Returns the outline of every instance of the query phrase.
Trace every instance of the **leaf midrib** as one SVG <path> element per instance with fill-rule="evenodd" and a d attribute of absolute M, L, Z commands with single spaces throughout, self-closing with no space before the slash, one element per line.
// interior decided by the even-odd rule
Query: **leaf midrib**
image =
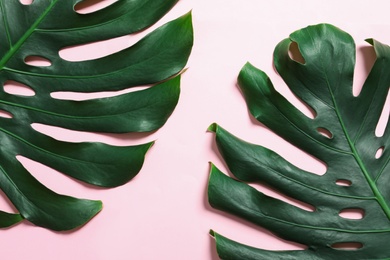
<path fill-rule="evenodd" d="M 20 38 L 14 46 L 10 45 L 10 49 L 4 56 L 0 61 L 0 70 L 2 70 L 3 69 L 5 65 L 21 47 L 27 40 L 37 28 L 39 25 L 43 20 L 49 13 L 54 6 L 58 1 L 59 0 L 53 0 L 50 4 L 45 10 L 42 14 L 33 24 Z M 3 1 L 1 1 L 1 7 L 4 7 L 3 6 Z M 9 33 L 7 29 L 7 34 L 9 37 Z M 3 13 L 4 9 L 2 8 Z M 10 42 L 10 37 L 9 40 Z"/>
<path fill-rule="evenodd" d="M 148 104 L 141 106 L 135 108 L 131 110 L 118 113 L 114 113 L 105 115 L 91 116 L 75 116 L 57 113 L 50 111 L 36 108 L 29 106 L 22 105 L 15 103 L 9 102 L 2 100 L 0 100 L 0 104 L 3 104 L 11 106 L 29 110 L 49 115 L 58 117 L 71 119 L 78 120 L 97 119 L 113 117 L 114 116 L 119 116 L 127 114 L 144 109 L 152 105 L 154 105 L 158 103 L 156 102 L 152 104 Z M 100 98 L 95 98 L 97 99 L 93 99 L 91 100 L 96 100 Z M 79 101 L 82 102 L 84 101 Z"/>
<path fill-rule="evenodd" d="M 372 179 L 361 158 L 357 150 L 353 141 L 349 135 L 341 115 L 333 92 L 330 86 L 329 78 L 324 65 L 321 54 L 320 56 L 320 62 L 322 67 L 326 82 L 327 87 L 330 94 L 336 115 L 339 121 L 345 137 L 346 137 L 347 142 L 350 147 L 352 154 L 360 168 L 370 187 L 377 201 L 381 207 L 388 219 L 390 220 L 390 207 L 385 200 L 377 186 L 375 180 Z M 314 44 L 314 41 L 310 31 L 309 32 L 310 37 Z"/>
<path fill-rule="evenodd" d="M 3 66 L 4 67 L 0 67 L 0 69 L 2 69 L 16 73 L 32 76 L 46 78 L 54 78 L 58 79 L 62 78 L 69 79 L 88 79 L 92 78 L 93 79 L 101 77 L 105 77 L 120 73 L 131 68 L 135 66 L 138 66 L 155 58 L 159 55 L 161 56 L 163 54 L 171 50 L 167 49 L 164 49 L 159 52 L 158 53 L 140 61 L 136 61 L 136 62 L 117 70 L 103 73 L 94 75 L 68 75 L 52 74 L 34 73 L 26 71 L 23 71 Z M 131 48 L 135 45 L 132 46 L 128 48 Z"/>
<path fill-rule="evenodd" d="M 386 233 L 390 232 L 390 229 L 367 230 L 351 230 L 336 228 L 325 227 L 317 226 L 305 225 L 280 219 L 278 218 L 269 216 L 262 213 L 246 206 L 242 205 L 240 206 L 244 208 L 245 208 L 246 211 L 249 211 L 268 219 L 271 219 L 275 221 L 293 226 L 298 227 L 309 229 L 331 231 L 349 233 L 357 234 L 378 233 Z"/>

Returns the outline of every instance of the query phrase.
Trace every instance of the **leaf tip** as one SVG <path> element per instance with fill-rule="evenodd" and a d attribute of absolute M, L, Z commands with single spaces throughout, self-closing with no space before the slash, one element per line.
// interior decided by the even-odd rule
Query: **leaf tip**
<path fill-rule="evenodd" d="M 214 230 L 210 229 L 209 234 L 210 235 L 214 238 L 215 238 L 216 232 L 215 234 Z"/>
<path fill-rule="evenodd" d="M 215 166 L 213 162 L 209 161 L 210 170 L 211 168 L 212 170 Z"/>
<path fill-rule="evenodd" d="M 215 132 L 214 133 L 217 131 L 218 125 L 216 123 L 212 123 L 208 128 L 207 131 L 211 132 Z"/>
<path fill-rule="evenodd" d="M 190 11 L 180 17 L 179 19 L 182 19 L 183 23 L 187 27 L 192 30 L 192 10 L 190 10 Z"/>
<path fill-rule="evenodd" d="M 248 60 L 244 65 L 242 69 L 243 71 L 245 69 L 254 67 Z"/>
<path fill-rule="evenodd" d="M 94 211 L 94 215 L 97 215 L 101 210 L 102 212 L 103 206 L 103 202 L 100 200 L 96 200 L 94 201 L 95 207 L 96 208 L 92 211 Z"/>
<path fill-rule="evenodd" d="M 146 144 L 147 149 L 146 152 L 150 150 L 154 145 L 156 141 L 155 139 L 154 141 L 152 141 Z"/>
<path fill-rule="evenodd" d="M 184 17 L 192 18 L 192 11 L 194 10 L 190 9 L 190 11 L 188 11 L 185 15 L 184 13 Z"/>
<path fill-rule="evenodd" d="M 249 61 L 247 62 L 246 62 L 244 66 L 241 69 L 238 76 L 239 85 L 240 85 L 240 81 L 242 81 L 242 78 L 245 78 L 245 75 L 250 72 L 254 70 L 256 70 L 256 69 Z"/>
<path fill-rule="evenodd" d="M 372 38 L 368 38 L 364 40 L 371 45 L 374 45 L 374 39 Z"/>
<path fill-rule="evenodd" d="M 185 73 L 186 73 L 189 68 L 187 67 L 185 68 L 181 71 L 179 72 L 179 76 L 184 74 Z"/>

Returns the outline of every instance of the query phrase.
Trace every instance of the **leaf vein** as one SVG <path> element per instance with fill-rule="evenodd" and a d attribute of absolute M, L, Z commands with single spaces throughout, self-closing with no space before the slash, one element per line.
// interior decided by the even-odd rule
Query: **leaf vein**
<path fill-rule="evenodd" d="M 340 113 L 334 94 L 331 88 L 328 75 L 325 69 L 324 63 L 320 54 L 320 61 L 323 72 L 326 80 L 328 91 L 330 95 L 335 108 L 335 112 L 338 119 L 341 127 L 344 133 L 344 135 L 347 140 L 349 146 L 354 157 L 369 185 L 378 203 L 381 207 L 388 219 L 390 220 L 390 208 L 383 196 L 379 190 L 375 182 L 371 177 L 368 172 L 357 151 L 355 146 L 350 137 Z M 314 43 L 313 37 L 310 31 L 308 33 Z"/>
<path fill-rule="evenodd" d="M 6 33 L 7 38 L 10 48 L 14 47 L 13 46 L 11 39 L 9 28 L 9 25 L 6 12 L 5 11 L 3 1 L 1 0 L 0 2 L 0 6 L 3 18 L 3 21 Z"/>
<path fill-rule="evenodd" d="M 351 153 L 329 146 L 319 141 L 311 136 L 291 121 L 273 102 L 271 102 L 271 104 L 280 114 L 285 120 L 297 130 L 307 137 L 309 139 L 316 143 L 320 144 L 319 145 L 331 150 L 342 153 L 347 154 L 351 154 Z M 252 78 L 255 83 L 264 96 L 266 96 L 263 91 L 261 87 L 260 88 L 256 81 L 253 77 L 253 75 L 251 75 Z"/>

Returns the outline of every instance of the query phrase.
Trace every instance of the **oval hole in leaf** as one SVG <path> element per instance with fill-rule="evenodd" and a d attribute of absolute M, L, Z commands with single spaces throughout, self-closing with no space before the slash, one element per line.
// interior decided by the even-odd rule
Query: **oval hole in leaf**
<path fill-rule="evenodd" d="M 29 5 L 33 3 L 35 1 L 33 0 L 20 0 L 20 3 L 24 5 Z"/>
<path fill-rule="evenodd" d="M 317 130 L 320 134 L 329 139 L 332 139 L 333 138 L 333 134 L 328 130 L 324 128 L 317 128 Z"/>
<path fill-rule="evenodd" d="M 89 100 L 99 98 L 113 97 L 132 92 L 135 92 L 144 90 L 150 87 L 151 86 L 140 86 L 138 87 L 134 87 L 123 90 L 118 91 L 114 91 L 96 92 L 92 93 L 72 92 L 68 92 L 62 91 L 54 92 L 50 93 L 51 97 L 56 99 L 63 100 L 71 100 L 78 101 Z"/>
<path fill-rule="evenodd" d="M 25 63 L 32 66 L 45 67 L 51 66 L 52 65 L 51 61 L 43 57 L 39 56 L 29 56 L 25 58 Z"/>
<path fill-rule="evenodd" d="M 347 187 L 352 185 L 352 182 L 348 180 L 340 179 L 336 181 L 336 184 L 340 186 L 347 186 Z"/>
<path fill-rule="evenodd" d="M 382 156 L 384 150 L 384 146 L 381 147 L 376 151 L 375 158 L 378 159 Z"/>
<path fill-rule="evenodd" d="M 9 112 L 4 110 L 0 110 L 0 117 L 11 119 L 9 118 L 13 118 L 13 115 Z"/>
<path fill-rule="evenodd" d="M 332 248 L 340 250 L 357 250 L 363 247 L 363 244 L 358 242 L 339 242 L 341 243 L 336 243 L 331 246 Z"/>
<path fill-rule="evenodd" d="M 4 91 L 10 94 L 22 96 L 33 96 L 35 95 L 35 91 L 31 88 L 28 86 L 18 82 L 9 80 L 4 83 Z"/>
<path fill-rule="evenodd" d="M 106 40 L 89 43 L 78 45 L 65 47 L 59 51 L 59 56 L 63 59 L 67 61 L 75 62 L 92 60 L 104 57 L 113 54 L 129 47 L 130 45 L 128 40 L 128 36 L 122 36 L 112 39 Z"/>
<path fill-rule="evenodd" d="M 85 0 L 80 2 L 74 7 L 74 9 L 75 11 L 80 14 L 86 14 L 90 13 L 95 12 L 104 8 L 118 1 L 119 0 Z"/>
<path fill-rule="evenodd" d="M 386 127 L 387 126 L 390 112 L 390 91 L 388 91 L 388 92 L 385 104 L 378 122 L 375 131 L 375 135 L 378 137 L 382 137 L 385 131 Z"/>
<path fill-rule="evenodd" d="M 361 219 L 363 218 L 365 214 L 364 210 L 356 208 L 352 208 L 348 209 L 345 209 L 340 211 L 339 216 L 346 219 L 351 219 L 356 220 Z"/>
<path fill-rule="evenodd" d="M 297 43 L 293 41 L 290 45 L 289 48 L 289 52 L 288 52 L 291 59 L 299 63 L 304 64 L 305 64 L 305 60 L 301 53 L 299 49 L 299 47 Z"/>

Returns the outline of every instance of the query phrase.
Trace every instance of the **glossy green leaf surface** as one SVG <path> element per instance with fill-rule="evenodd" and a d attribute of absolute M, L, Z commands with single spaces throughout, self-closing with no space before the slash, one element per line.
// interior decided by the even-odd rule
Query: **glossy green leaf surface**
<path fill-rule="evenodd" d="M 13 214 L 1 211 L 0 212 L 0 228 L 5 228 L 14 225 L 14 224 L 19 222 L 23 220 L 23 219 L 20 214 Z"/>
<path fill-rule="evenodd" d="M 294 94 L 315 111 L 314 119 L 307 117 L 276 91 L 267 75 L 249 63 L 244 66 L 239 75 L 238 82 L 251 113 L 255 118 L 287 141 L 326 164 L 327 172 L 321 176 L 300 169 L 269 149 L 243 141 L 216 124 L 208 129 L 215 132 L 217 146 L 229 169 L 237 180 L 227 176 L 212 165 L 208 191 L 210 204 L 215 208 L 228 212 L 269 230 L 281 238 L 305 245 L 308 249 L 287 251 L 268 251 L 244 245 L 212 232 L 216 239 L 218 254 L 223 259 L 390 259 L 390 251 L 388 244 L 390 237 L 390 207 L 389 130 L 388 123 L 382 136 L 375 136 L 375 130 L 384 106 L 390 85 L 390 47 L 371 39 L 366 41 L 374 47 L 377 58 L 363 86 L 361 93 L 356 97 L 351 93 L 355 61 L 355 44 L 350 35 L 331 25 L 321 24 L 296 31 L 277 45 L 274 54 L 275 68 Z M 315 207 L 313 212 L 302 209 L 277 199 L 265 195 L 246 183 L 266 183 L 284 195 Z M 299 62 L 290 58 L 289 49 L 293 41 L 297 43 L 305 62 Z M 362 219 L 350 219 L 339 215 L 346 210 L 361 210 Z M 378 149 L 384 149 L 380 157 L 376 158 Z M 329 132 L 327 136 L 322 135 L 320 130 Z"/>
<path fill-rule="evenodd" d="M 21 220 L 20 215 L 36 225 L 55 230 L 69 230 L 84 224 L 102 209 L 102 202 L 75 198 L 55 193 L 44 186 L 29 173 L 15 157 L 19 155 L 40 162 L 69 176 L 87 183 L 104 187 L 113 187 L 125 184 L 137 174 L 143 165 L 145 155 L 152 143 L 133 146 L 118 147 L 100 143 L 70 143 L 57 140 L 34 130 L 30 124 L 37 123 L 74 130 L 113 133 L 146 132 L 153 131 L 163 126 L 175 108 L 180 94 L 180 75 L 190 55 L 193 41 L 191 14 L 187 14 L 158 28 L 133 45 L 119 52 L 97 59 L 73 62 L 60 58 L 59 51 L 63 48 L 112 38 L 138 32 L 154 24 L 176 4 L 177 0 L 122 0 L 95 12 L 87 14 L 78 14 L 73 7 L 82 0 L 35 0 L 31 5 L 23 5 L 17 0 L 0 0 L 0 82 L 2 86 L 11 81 L 28 86 L 36 95 L 30 96 L 9 94 L 2 88 L 0 92 L 0 110 L 9 114 L 11 118 L 0 117 L 0 187 L 21 214 L 14 215 L 0 212 L 0 227 L 6 227 Z M 57 99 L 50 95 L 54 92 L 94 92 L 119 90 L 143 85 L 154 85 L 149 88 L 113 97 L 77 101 Z M 31 66 L 24 61 L 31 56 L 38 56 L 49 61 L 51 66 Z"/>

